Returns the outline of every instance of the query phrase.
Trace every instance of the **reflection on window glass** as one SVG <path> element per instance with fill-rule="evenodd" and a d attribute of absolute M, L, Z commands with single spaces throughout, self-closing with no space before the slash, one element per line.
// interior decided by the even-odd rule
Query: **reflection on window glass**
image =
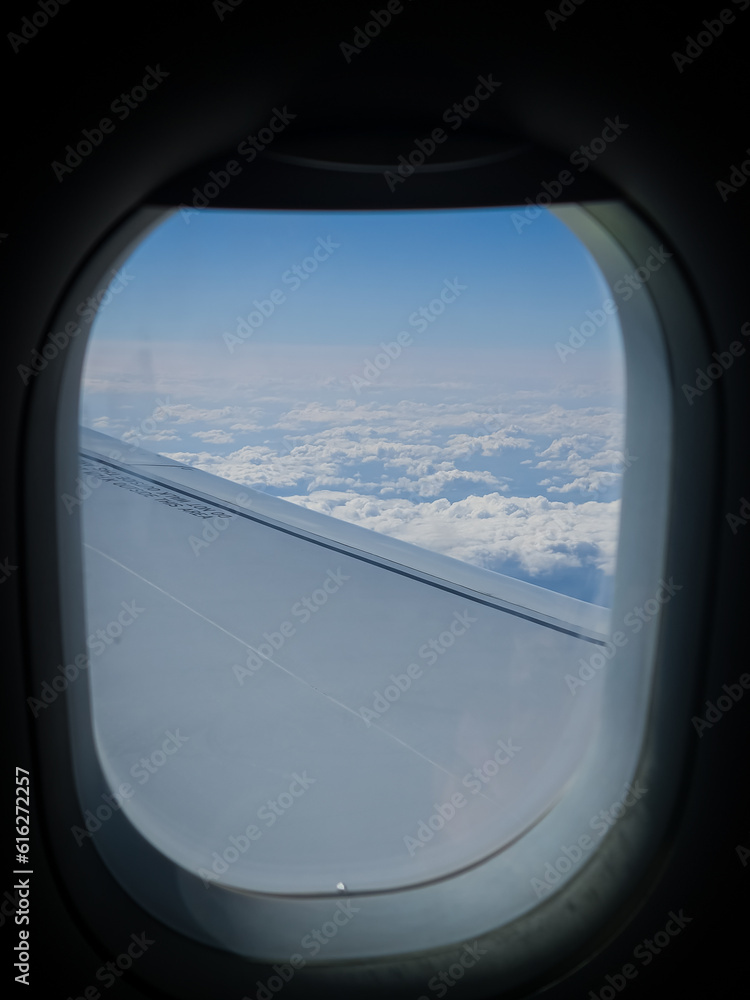
<path fill-rule="evenodd" d="M 546 210 L 519 233 L 510 208 L 489 210 L 369 213 L 189 211 L 175 213 L 143 242 L 122 268 L 118 293 L 100 308 L 89 347 L 82 390 L 82 424 L 131 444 L 359 526 L 595 604 L 610 606 L 615 567 L 622 473 L 630 460 L 624 445 L 624 365 L 615 295 L 580 240 Z"/>

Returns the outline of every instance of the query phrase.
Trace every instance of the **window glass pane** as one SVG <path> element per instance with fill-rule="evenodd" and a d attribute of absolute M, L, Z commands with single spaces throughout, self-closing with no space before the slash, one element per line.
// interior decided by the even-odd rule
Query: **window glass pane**
<path fill-rule="evenodd" d="M 210 880 L 258 891 L 317 893 L 402 886 L 449 874 L 504 847 L 548 813 L 572 778 L 600 722 L 601 684 L 573 692 L 564 680 L 603 649 L 615 569 L 624 450 L 624 369 L 615 293 L 578 239 L 549 212 L 519 229 L 513 210 L 382 213 L 178 212 L 152 234 L 117 273 L 99 309 L 81 387 L 81 494 L 67 503 L 82 516 L 94 728 L 102 765 L 112 789 L 129 788 L 121 807 L 140 831 L 173 860 Z"/>

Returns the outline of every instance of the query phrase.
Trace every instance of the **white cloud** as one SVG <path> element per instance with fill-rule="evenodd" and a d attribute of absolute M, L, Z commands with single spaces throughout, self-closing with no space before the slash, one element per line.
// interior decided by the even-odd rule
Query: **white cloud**
<path fill-rule="evenodd" d="M 207 443 L 220 444 L 230 443 L 234 441 L 234 435 L 226 431 L 217 428 L 209 430 L 192 432 L 192 437 L 198 438 Z"/>
<path fill-rule="evenodd" d="M 147 434 L 137 430 L 131 430 L 121 435 L 122 440 L 140 446 L 145 442 L 180 441 L 180 436 L 170 429 L 166 429 Z"/>
<path fill-rule="evenodd" d="M 169 419 L 178 424 L 197 423 L 211 423 L 218 424 L 237 419 L 241 414 L 241 408 L 236 406 L 228 406 L 221 408 L 203 408 L 186 403 L 181 404 L 172 404 L 162 407 L 163 411 Z"/>
<path fill-rule="evenodd" d="M 453 503 L 443 499 L 420 503 L 408 500 L 365 497 L 349 492 L 323 491 L 285 498 L 309 508 L 467 562 L 486 567 L 513 560 L 532 576 L 555 570 L 591 565 L 607 574 L 614 573 L 620 501 L 579 503 L 550 501 L 544 497 L 504 497 L 496 492 L 481 497 L 473 495 Z"/>
<path fill-rule="evenodd" d="M 598 470 L 592 470 L 585 475 L 579 477 L 561 486 L 553 485 L 550 480 L 542 480 L 540 484 L 546 486 L 548 493 L 557 493 L 562 494 L 581 491 L 590 493 L 610 490 L 618 484 L 621 478 L 620 473 Z"/>

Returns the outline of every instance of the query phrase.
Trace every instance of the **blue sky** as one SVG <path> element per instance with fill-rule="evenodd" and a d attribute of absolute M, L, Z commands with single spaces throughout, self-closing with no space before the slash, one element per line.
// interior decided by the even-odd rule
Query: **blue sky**
<path fill-rule="evenodd" d="M 590 254 L 564 224 L 545 211 L 519 234 L 507 209 L 361 213 L 203 211 L 175 214 L 141 244 L 129 260 L 129 268 L 137 277 L 127 294 L 115 298 L 97 325 L 96 336 L 208 342 L 225 330 L 234 330 L 237 316 L 249 313 L 254 298 L 265 299 L 274 287 L 286 292 L 286 301 L 255 339 L 311 344 L 374 344 L 400 330 L 412 312 L 435 295 L 444 280 L 457 278 L 468 287 L 457 306 L 431 329 L 431 342 L 438 346 L 489 347 L 515 345 L 545 349 L 572 325 L 578 327 L 585 318 L 584 308 L 597 308 L 608 294 Z M 297 291 L 281 276 L 311 254 L 319 238 L 340 244 Z M 605 333 L 586 345 L 590 351 L 612 350 Z"/>
<path fill-rule="evenodd" d="M 563 362 L 556 348 L 612 295 L 589 253 L 565 225 L 545 209 L 518 233 L 511 209 L 376 213 L 207 211 L 177 212 L 145 239 L 124 265 L 130 281 L 98 314 L 89 344 L 83 381 L 81 423 L 230 480 L 500 572 L 606 605 L 611 598 L 624 448 L 624 363 L 616 314 Z M 238 318 L 248 320 L 256 301 L 269 303 L 276 289 L 276 304 L 244 338 L 237 338 Z M 393 342 L 403 330 L 411 338 L 397 357 L 385 358 L 379 345 Z M 440 313 L 418 327 L 412 319 L 433 302 Z M 440 303 L 440 290 L 461 287 Z"/>

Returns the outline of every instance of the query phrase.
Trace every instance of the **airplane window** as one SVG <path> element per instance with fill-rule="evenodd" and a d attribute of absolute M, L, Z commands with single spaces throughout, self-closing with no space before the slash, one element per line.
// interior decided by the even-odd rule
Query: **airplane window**
<path fill-rule="evenodd" d="M 550 211 L 521 227 L 516 209 L 324 213 L 180 210 L 157 228 L 114 274 L 93 326 L 82 380 L 79 491 L 62 502 L 81 519 L 94 729 L 103 771 L 131 823 L 168 858 L 210 883 L 269 893 L 327 893 L 390 889 L 445 877 L 502 849 L 545 817 L 576 773 L 601 722 L 602 684 L 581 677 L 582 663 L 594 676 L 608 657 L 623 474 L 635 460 L 625 445 L 625 365 L 618 311 L 634 286 L 625 279 L 611 287 L 584 244 Z"/>

